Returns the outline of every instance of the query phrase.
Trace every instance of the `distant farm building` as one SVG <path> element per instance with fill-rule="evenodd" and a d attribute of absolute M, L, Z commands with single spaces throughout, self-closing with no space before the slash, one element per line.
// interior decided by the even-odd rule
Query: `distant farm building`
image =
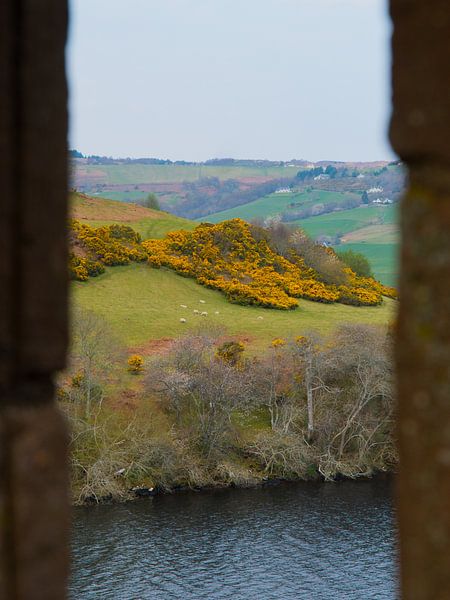
<path fill-rule="evenodd" d="M 367 190 L 366 191 L 368 194 L 379 193 L 383 192 L 383 187 L 379 186 L 381 187 L 374 187 L 370 188 Z"/>
<path fill-rule="evenodd" d="M 385 205 L 394 203 L 393 202 L 393 200 L 389 198 L 380 198 L 380 197 L 374 200 L 373 199 L 373 204 Z"/>
<path fill-rule="evenodd" d="M 289 188 L 280 188 L 275 191 L 275 194 L 279 194 L 292 193 L 292 190 Z"/>

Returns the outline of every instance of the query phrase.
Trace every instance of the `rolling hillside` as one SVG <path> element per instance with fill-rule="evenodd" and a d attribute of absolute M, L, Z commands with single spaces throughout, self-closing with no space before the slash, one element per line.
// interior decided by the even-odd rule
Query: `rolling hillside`
<path fill-rule="evenodd" d="M 379 324 L 390 322 L 395 317 L 396 301 L 385 299 L 382 305 L 373 307 L 355 307 L 338 304 L 322 304 L 299 299 L 299 308 L 292 311 L 280 311 L 258 307 L 230 304 L 221 292 L 204 288 L 193 280 L 181 276 L 165 268 L 155 269 L 143 264 L 130 265 L 106 268 L 106 272 L 86 282 L 72 282 L 73 300 L 76 305 L 95 311 L 108 321 L 123 344 L 144 353 L 189 330 L 206 324 L 223 327 L 232 335 L 246 341 L 253 351 L 267 347 L 274 337 L 290 337 L 312 330 L 330 333 L 340 324 L 361 322 Z M 79 194 L 72 194 L 72 215 L 82 222 L 94 226 L 111 224 L 130 225 L 145 237 L 162 238 L 167 231 L 181 228 L 190 230 L 196 227 L 196 223 L 133 205 L 93 198 Z M 194 309 L 208 311 L 207 318 L 194 314 Z M 181 318 L 186 319 L 186 323 L 180 323 Z"/>
<path fill-rule="evenodd" d="M 365 255 L 371 262 L 375 276 L 386 285 L 396 285 L 397 275 L 397 259 L 399 239 L 398 226 L 398 205 L 365 205 L 357 208 L 332 212 L 288 222 L 303 229 L 313 238 L 328 237 L 337 250 L 352 249 Z M 343 202 L 353 194 L 314 190 L 297 194 L 272 194 L 248 204 L 208 216 L 202 220 L 215 223 L 225 219 L 240 217 L 247 220 L 262 219 L 284 212 L 293 203 L 300 203 L 303 208 L 319 203 Z"/>
<path fill-rule="evenodd" d="M 236 218 L 241 218 L 249 221 L 255 219 L 264 219 L 268 217 L 274 216 L 289 210 L 294 205 L 298 205 L 304 208 L 313 206 L 317 204 L 326 204 L 332 202 L 342 203 L 344 201 L 349 199 L 358 198 L 357 194 L 346 192 L 335 192 L 313 189 L 314 190 L 303 191 L 299 193 L 277 193 L 271 194 L 244 205 L 235 207 L 231 209 L 213 214 L 198 220 L 205 220 L 209 222 L 216 223 L 224 220 Z"/>
<path fill-rule="evenodd" d="M 273 178 L 291 176 L 295 176 L 300 167 L 269 166 L 265 167 L 249 166 L 221 166 L 200 164 L 196 165 L 174 165 L 120 164 L 88 164 L 78 163 L 75 176 L 75 185 L 97 184 L 114 185 L 133 185 L 147 183 L 168 183 L 190 181 L 195 181 L 202 178 L 216 177 L 222 180 L 231 179 L 254 178 Z"/>
<path fill-rule="evenodd" d="M 70 198 L 71 212 L 72 217 L 82 222 L 95 227 L 117 223 L 131 226 L 136 231 L 140 234 L 143 239 L 164 237 L 167 232 L 179 229 L 193 229 L 197 223 L 170 214 L 165 212 L 148 209 L 138 205 L 100 198 L 93 198 L 84 194 L 72 193 Z"/>
<path fill-rule="evenodd" d="M 397 209 L 395 205 L 383 206 L 362 206 L 357 208 L 315 216 L 292 222 L 302 228 L 310 235 L 315 238 L 319 236 L 339 237 L 362 229 L 372 225 L 382 226 L 387 224 L 392 225 L 397 222 Z M 382 235 L 382 229 L 378 231 Z"/>
<path fill-rule="evenodd" d="M 77 305 L 95 311 L 106 319 L 124 344 L 143 353 L 170 338 L 181 335 L 187 331 L 206 324 L 224 327 L 232 335 L 244 340 L 253 350 L 264 349 L 275 338 L 283 337 L 290 338 L 312 330 L 320 331 L 325 334 L 331 333 L 338 325 L 345 323 L 361 323 L 384 324 L 390 322 L 394 317 L 397 301 L 386 299 L 380 307 L 354 307 L 337 304 L 322 304 L 299 299 L 299 308 L 294 311 L 282 311 L 230 304 L 220 292 L 204 288 L 191 279 L 184 278 L 166 269 L 152 269 L 142 264 L 134 264 L 129 266 L 108 268 L 103 275 L 83 283 L 73 282 L 73 298 Z M 193 310 L 206 310 L 209 316 L 204 317 L 194 314 Z M 182 324 L 179 318 L 185 318 L 187 322 Z"/>

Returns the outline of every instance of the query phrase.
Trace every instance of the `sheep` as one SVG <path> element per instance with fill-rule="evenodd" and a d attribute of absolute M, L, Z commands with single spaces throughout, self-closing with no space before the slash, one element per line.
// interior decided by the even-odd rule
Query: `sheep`
<path fill-rule="evenodd" d="M 180 318 L 180 323 L 185 323 L 188 321 L 184 318 Z"/>
<path fill-rule="evenodd" d="M 203 300 L 199 300 L 200 303 L 205 304 L 205 301 Z"/>
<path fill-rule="evenodd" d="M 187 305 L 183 304 L 180 304 L 180 308 L 186 309 L 187 307 L 188 309 Z"/>
<path fill-rule="evenodd" d="M 207 311 L 203 311 L 199 314 L 202 316 L 207 316 L 208 314 L 208 312 Z"/>
<path fill-rule="evenodd" d="M 194 314 L 199 314 L 199 310 L 195 309 L 193 311 Z"/>
<path fill-rule="evenodd" d="M 262 316 L 258 316 L 257 319 L 259 320 L 263 320 L 263 317 Z"/>

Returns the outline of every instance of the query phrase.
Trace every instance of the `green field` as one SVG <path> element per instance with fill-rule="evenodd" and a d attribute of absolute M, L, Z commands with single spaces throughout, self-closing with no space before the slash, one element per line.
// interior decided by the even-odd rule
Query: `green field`
<path fill-rule="evenodd" d="M 323 304 L 300 300 L 300 307 L 292 312 L 241 306 L 230 304 L 220 292 L 204 288 L 190 279 L 182 277 L 169 270 L 151 268 L 146 265 L 133 264 L 125 267 L 108 268 L 105 274 L 85 282 L 73 282 L 73 299 L 77 305 L 93 310 L 109 321 L 115 333 L 126 346 L 135 347 L 144 344 L 150 340 L 176 337 L 193 328 L 203 324 L 214 324 L 223 326 L 233 335 L 247 341 L 253 349 L 260 349 L 268 346 L 273 338 L 281 337 L 289 338 L 313 330 L 327 334 L 343 323 L 363 323 L 382 324 L 393 320 L 397 302 L 388 299 L 380 307 L 352 307 L 339 304 Z M 193 309 L 208 311 L 208 317 L 194 316 Z M 180 318 L 187 318 L 187 324 L 180 323 Z M 187 309 L 180 308 L 181 303 L 187 305 Z"/>
<path fill-rule="evenodd" d="M 398 261 L 399 243 L 377 243 L 364 242 L 345 244 L 335 247 L 337 251 L 351 249 L 357 252 L 364 254 L 369 260 L 376 278 L 386 285 L 397 286 Z"/>
<path fill-rule="evenodd" d="M 168 232 L 182 229 L 187 230 L 191 230 L 198 226 L 198 223 L 172 215 L 168 213 L 161 212 L 162 217 L 157 219 L 149 218 L 124 224 L 129 225 L 140 234 L 143 240 L 151 238 L 156 239 L 163 238 Z M 94 227 L 116 224 L 118 221 L 110 220 L 85 220 L 86 223 Z"/>
<path fill-rule="evenodd" d="M 144 199 L 148 196 L 148 192 L 132 189 L 134 190 L 122 191 L 118 191 L 110 190 L 98 192 L 91 192 L 90 195 L 94 197 L 126 202 L 137 202 Z"/>
<path fill-rule="evenodd" d="M 321 235 L 333 237 L 357 230 L 370 225 L 397 223 L 398 213 L 397 207 L 393 205 L 383 206 L 375 206 L 364 206 L 348 210 L 339 211 L 327 214 L 312 217 L 298 221 L 292 223 L 302 228 L 310 235 L 315 238 Z"/>
<path fill-rule="evenodd" d="M 89 165 L 83 164 L 76 167 L 77 177 L 82 179 L 86 177 L 94 182 L 113 185 L 120 184 L 127 184 L 131 186 L 146 183 L 166 183 L 194 181 L 209 177 L 216 177 L 222 180 L 248 178 L 267 178 L 294 177 L 299 170 L 299 167 L 260 167 L 230 166 L 180 165 L 149 165 L 135 164 Z"/>
<path fill-rule="evenodd" d="M 341 239 L 341 243 L 347 244 L 348 243 L 355 243 L 368 242 L 378 244 L 399 244 L 400 240 L 400 235 L 399 228 L 397 223 L 383 223 L 385 224 L 371 225 L 356 230 L 344 235 Z"/>
<path fill-rule="evenodd" d="M 357 198 L 359 195 L 345 192 L 333 192 L 321 190 L 313 190 L 297 193 L 271 194 L 248 203 L 231 209 L 215 213 L 201 219 L 214 223 L 234 218 L 240 218 L 250 221 L 256 218 L 263 219 L 290 210 L 290 204 L 295 203 L 301 204 L 293 209 L 307 208 L 319 203 L 326 204 L 334 201 L 338 203 L 350 198 Z"/>

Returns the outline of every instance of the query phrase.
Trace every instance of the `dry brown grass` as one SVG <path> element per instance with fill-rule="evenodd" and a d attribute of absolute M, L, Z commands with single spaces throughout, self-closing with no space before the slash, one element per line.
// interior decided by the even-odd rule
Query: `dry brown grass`
<path fill-rule="evenodd" d="M 163 219 L 164 213 L 134 204 L 105 199 L 93 198 L 81 193 L 73 193 L 70 198 L 71 204 L 71 215 L 74 219 L 89 221 L 112 221 L 124 223 L 130 223 L 147 219 Z"/>

